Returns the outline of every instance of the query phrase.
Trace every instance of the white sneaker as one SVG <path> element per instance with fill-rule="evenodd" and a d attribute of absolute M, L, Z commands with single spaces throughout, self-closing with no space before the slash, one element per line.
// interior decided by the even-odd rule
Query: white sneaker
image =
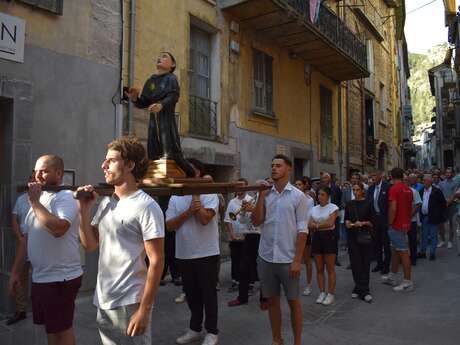
<path fill-rule="evenodd" d="M 364 297 L 364 301 L 368 303 L 370 303 L 374 300 L 373 299 L 372 295 L 368 294 L 367 293 Z"/>
<path fill-rule="evenodd" d="M 209 333 L 205 336 L 203 343 L 202 341 L 202 345 L 217 345 L 218 343 L 218 335 L 213 334 Z"/>
<path fill-rule="evenodd" d="M 311 285 L 307 285 L 307 286 L 303 292 L 302 294 L 305 296 L 307 296 L 311 295 L 312 291 Z"/>
<path fill-rule="evenodd" d="M 356 299 L 360 296 L 358 294 L 353 292 L 351 295 L 352 300 L 353 299 Z"/>
<path fill-rule="evenodd" d="M 181 345 L 183 344 L 187 344 L 195 341 L 200 340 L 203 338 L 203 332 L 197 332 L 190 329 L 187 329 L 185 333 L 176 339 L 176 343 Z"/>
<path fill-rule="evenodd" d="M 437 246 L 437 248 L 439 248 L 444 247 L 445 243 L 444 241 L 440 241 Z"/>
<path fill-rule="evenodd" d="M 412 281 L 408 280 L 402 280 L 404 281 L 400 284 L 394 287 L 393 286 L 393 291 L 398 292 L 406 292 L 413 291 L 414 289 L 414 285 Z"/>
<path fill-rule="evenodd" d="M 396 286 L 397 284 L 396 280 L 393 273 L 389 272 L 391 273 L 384 275 L 381 276 L 381 282 L 384 284 L 392 286 Z"/>
<path fill-rule="evenodd" d="M 452 249 L 453 247 L 453 245 L 451 241 L 448 241 L 447 247 L 448 249 Z"/>
<path fill-rule="evenodd" d="M 323 305 L 328 306 L 332 304 L 333 304 L 335 299 L 333 294 L 328 293 L 324 299 L 322 303 Z"/>
<path fill-rule="evenodd" d="M 178 297 L 175 298 L 175 303 L 179 303 L 177 304 L 184 303 L 186 301 L 186 297 L 185 293 L 181 293 Z"/>
<path fill-rule="evenodd" d="M 322 304 L 324 300 L 326 297 L 326 293 L 322 292 L 321 292 L 318 297 L 316 301 L 317 304 Z"/>

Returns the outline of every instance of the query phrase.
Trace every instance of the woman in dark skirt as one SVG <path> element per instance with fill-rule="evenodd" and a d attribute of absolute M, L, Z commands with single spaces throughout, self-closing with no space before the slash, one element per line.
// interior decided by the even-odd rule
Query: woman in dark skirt
<path fill-rule="evenodd" d="M 372 245 L 371 234 L 372 229 L 371 216 L 371 203 L 366 200 L 364 186 L 361 182 L 351 186 L 356 199 L 348 202 L 345 209 L 345 224 L 348 231 L 348 249 L 350 258 L 353 277 L 355 284 L 352 294 L 352 298 L 360 298 L 368 303 L 372 302 L 372 296 L 369 289 L 370 269 L 370 265 Z"/>

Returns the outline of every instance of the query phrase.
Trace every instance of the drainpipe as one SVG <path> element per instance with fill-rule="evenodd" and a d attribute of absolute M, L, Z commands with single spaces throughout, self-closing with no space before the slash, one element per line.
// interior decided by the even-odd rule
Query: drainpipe
<path fill-rule="evenodd" d="M 119 64 L 120 64 L 118 92 L 118 102 L 114 101 L 117 94 L 113 96 L 112 101 L 115 107 L 115 118 L 114 135 L 114 139 L 115 139 L 123 135 L 123 102 L 122 104 L 123 94 L 124 78 L 123 74 L 124 62 L 124 50 L 125 42 L 124 38 L 125 24 L 125 17 L 124 0 L 120 0 L 120 8 L 121 22 L 120 39 Z"/>
<path fill-rule="evenodd" d="M 364 79 L 361 79 L 360 82 L 361 104 L 362 108 L 361 109 L 361 158 L 362 166 L 361 171 L 365 172 L 364 171 L 365 163 L 365 155 L 364 153 L 366 148 L 364 147 L 365 141 L 364 143 L 365 132 L 367 128 L 366 125 L 365 102 L 364 81 Z M 375 134 L 374 132 L 374 136 L 375 138 Z M 367 143 L 367 138 L 366 141 Z"/>
<path fill-rule="evenodd" d="M 342 121 L 342 83 L 338 82 L 338 127 L 339 149 L 339 179 L 342 180 L 343 155 L 343 147 L 342 142 L 343 142 Z"/>
<path fill-rule="evenodd" d="M 136 13 L 136 0 L 130 0 L 130 21 L 129 44 L 128 77 L 128 86 L 131 87 L 133 86 L 134 76 L 134 70 L 135 48 L 135 35 Z M 131 135 L 132 133 L 132 126 L 133 126 L 132 122 L 133 103 L 129 101 L 128 106 L 127 120 L 128 124 L 128 134 Z"/>

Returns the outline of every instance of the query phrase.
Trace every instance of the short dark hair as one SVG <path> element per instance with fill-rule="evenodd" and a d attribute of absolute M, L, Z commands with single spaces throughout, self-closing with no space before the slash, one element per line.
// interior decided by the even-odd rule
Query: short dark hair
<path fill-rule="evenodd" d="M 170 72 L 173 73 L 175 71 L 177 63 L 176 64 L 176 60 L 172 53 L 168 52 L 169 51 L 165 51 L 161 53 L 166 54 L 168 54 L 169 55 L 171 59 L 174 64 L 174 66 L 172 67 Z"/>
<path fill-rule="evenodd" d="M 330 196 L 331 194 L 331 188 L 327 186 L 322 186 L 318 189 L 318 193 L 322 191 L 326 193 L 326 194 Z"/>
<path fill-rule="evenodd" d="M 41 156 L 40 158 L 44 160 L 52 167 L 56 170 L 61 171 L 63 174 L 64 170 L 64 162 L 62 158 L 54 154 L 46 154 L 48 155 Z"/>
<path fill-rule="evenodd" d="M 236 181 L 240 182 L 244 182 L 247 186 L 249 184 L 247 179 L 242 177 L 241 177 Z"/>
<path fill-rule="evenodd" d="M 403 179 L 404 175 L 404 170 L 400 168 L 393 168 L 391 171 L 391 177 L 394 179 Z"/>
<path fill-rule="evenodd" d="M 187 159 L 189 163 L 193 165 L 195 169 L 197 169 L 200 173 L 200 177 L 201 177 L 206 174 L 205 169 L 205 165 L 199 160 L 195 158 L 191 158 Z"/>
<path fill-rule="evenodd" d="M 284 163 L 290 167 L 292 167 L 292 162 L 290 158 L 283 154 L 279 154 L 275 155 L 272 159 L 272 161 L 276 159 L 280 159 L 284 161 Z"/>
<path fill-rule="evenodd" d="M 134 167 L 132 171 L 132 174 L 137 181 L 144 177 L 147 171 L 149 162 L 147 156 L 146 151 L 144 147 L 137 138 L 133 137 L 122 137 L 111 142 L 107 145 L 107 149 L 116 151 L 120 152 L 121 156 L 125 162 L 130 161 L 134 162 Z"/>

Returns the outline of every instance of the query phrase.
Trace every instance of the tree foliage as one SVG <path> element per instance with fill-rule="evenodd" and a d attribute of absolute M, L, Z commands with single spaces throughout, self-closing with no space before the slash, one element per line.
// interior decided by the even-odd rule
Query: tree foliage
<path fill-rule="evenodd" d="M 429 69 L 442 63 L 444 59 L 447 48 L 447 43 L 435 46 L 429 50 L 427 54 L 423 54 L 409 53 L 409 64 L 411 76 L 408 82 L 411 93 L 411 100 L 414 124 L 416 127 L 422 124 L 429 123 L 431 118 L 433 115 L 432 110 L 435 105 L 435 100 L 431 93 L 428 75 L 428 71 Z"/>

